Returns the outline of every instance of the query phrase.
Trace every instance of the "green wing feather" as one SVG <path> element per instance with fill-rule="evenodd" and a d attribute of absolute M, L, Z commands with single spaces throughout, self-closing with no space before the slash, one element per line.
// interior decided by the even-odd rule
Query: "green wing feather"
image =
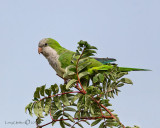
<path fill-rule="evenodd" d="M 68 50 L 64 51 L 64 52 L 60 54 L 59 59 L 59 60 L 61 64 L 61 68 L 65 68 L 64 69 L 68 66 L 71 65 L 72 55 L 73 57 L 74 52 Z"/>

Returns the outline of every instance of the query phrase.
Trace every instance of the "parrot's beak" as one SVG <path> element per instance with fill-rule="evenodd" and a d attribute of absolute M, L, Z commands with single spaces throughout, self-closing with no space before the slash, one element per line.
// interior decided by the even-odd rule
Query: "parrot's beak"
<path fill-rule="evenodd" d="M 42 48 L 40 47 L 38 47 L 38 52 L 39 54 L 42 53 Z"/>

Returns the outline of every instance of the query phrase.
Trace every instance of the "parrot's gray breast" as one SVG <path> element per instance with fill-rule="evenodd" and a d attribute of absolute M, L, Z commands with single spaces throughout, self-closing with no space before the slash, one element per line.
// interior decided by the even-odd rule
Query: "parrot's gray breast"
<path fill-rule="evenodd" d="M 42 49 L 44 50 L 42 52 L 44 56 L 45 56 L 49 63 L 52 67 L 57 73 L 59 76 L 63 77 L 63 75 L 65 71 L 65 70 L 61 68 L 61 65 L 58 59 L 59 59 L 59 56 L 55 50 L 48 46 Z"/>

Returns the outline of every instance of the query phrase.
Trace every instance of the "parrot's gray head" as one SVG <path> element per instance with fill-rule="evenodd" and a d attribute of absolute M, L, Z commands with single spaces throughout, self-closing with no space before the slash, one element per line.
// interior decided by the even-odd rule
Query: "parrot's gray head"
<path fill-rule="evenodd" d="M 51 55 L 57 56 L 57 53 L 55 47 L 59 45 L 60 46 L 56 40 L 49 38 L 45 38 L 41 40 L 40 41 L 38 45 L 38 51 L 39 55 L 40 53 L 44 55 L 46 57 L 50 56 Z"/>
<path fill-rule="evenodd" d="M 48 41 L 49 43 L 49 39 L 47 38 L 45 38 L 41 40 L 40 41 L 38 45 L 38 53 L 41 54 L 42 54 L 46 57 L 48 57 L 53 49 L 49 46 Z"/>
<path fill-rule="evenodd" d="M 51 38 L 45 38 L 41 40 L 40 41 L 38 47 L 39 47 L 38 50 L 39 54 L 42 53 L 43 54 L 44 49 L 49 48 L 53 48 L 51 49 L 58 51 L 56 50 L 62 48 L 59 43 L 55 40 Z"/>
<path fill-rule="evenodd" d="M 47 44 L 48 40 L 49 39 L 45 38 L 41 40 L 40 41 L 38 45 L 38 51 L 39 55 L 41 52 L 43 55 L 43 49 L 48 46 L 48 42 Z"/>
<path fill-rule="evenodd" d="M 50 46 L 52 43 L 50 42 L 50 38 L 45 38 L 41 40 L 40 41 L 38 45 L 38 52 L 39 54 L 43 54 L 45 57 L 49 55 L 47 54 L 50 54 L 50 50 L 51 51 L 55 49 Z"/>

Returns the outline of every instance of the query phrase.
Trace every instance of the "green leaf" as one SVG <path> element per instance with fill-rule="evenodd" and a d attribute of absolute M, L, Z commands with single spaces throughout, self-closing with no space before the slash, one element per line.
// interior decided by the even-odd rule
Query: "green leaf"
<path fill-rule="evenodd" d="M 108 122 L 107 121 L 106 126 L 112 127 L 115 126 L 119 126 L 119 123 L 117 122 Z"/>
<path fill-rule="evenodd" d="M 53 101 L 51 104 L 51 110 L 50 108 L 51 116 L 53 116 L 56 111 L 59 110 Z"/>
<path fill-rule="evenodd" d="M 82 40 L 81 39 L 78 43 L 80 47 L 84 47 L 83 46 L 85 43 L 86 42 Z"/>
<path fill-rule="evenodd" d="M 63 122 L 63 117 L 59 118 L 61 119 L 60 124 L 61 127 L 64 128 L 65 128 L 64 121 Z"/>
<path fill-rule="evenodd" d="M 81 117 L 86 117 L 86 113 L 83 109 L 81 112 Z"/>
<path fill-rule="evenodd" d="M 83 54 L 81 58 L 85 58 L 90 56 L 94 56 L 94 54 L 92 53 L 88 53 L 90 52 Z"/>
<path fill-rule="evenodd" d="M 57 94 L 59 92 L 59 88 L 57 84 L 53 84 L 55 85 L 51 85 L 51 89 L 53 92 L 53 94 Z"/>
<path fill-rule="evenodd" d="M 87 49 L 89 50 L 85 50 L 85 51 L 87 54 L 90 53 L 98 53 L 94 50 L 93 50 Z"/>
<path fill-rule="evenodd" d="M 90 49 L 94 49 L 98 50 L 95 46 L 91 46 Z"/>
<path fill-rule="evenodd" d="M 45 86 L 47 85 L 44 85 L 40 87 L 40 92 L 41 96 L 44 96 Z"/>
<path fill-rule="evenodd" d="M 54 125 L 56 122 L 57 121 L 53 121 L 52 124 L 53 127 Z"/>
<path fill-rule="evenodd" d="M 74 121 L 73 117 L 69 114 L 65 112 L 64 111 L 64 116 L 66 116 L 70 121 L 74 122 Z"/>
<path fill-rule="evenodd" d="M 77 46 L 78 50 L 76 50 L 75 56 L 80 55 L 80 52 L 78 51 L 82 51 L 82 48 L 78 47 Z"/>
<path fill-rule="evenodd" d="M 102 119 L 97 119 L 90 125 L 93 126 L 94 126 L 99 123 Z"/>
<path fill-rule="evenodd" d="M 76 74 L 75 72 L 71 71 L 66 71 L 68 72 L 64 73 L 63 77 L 66 78 L 69 76 L 72 76 Z"/>
<path fill-rule="evenodd" d="M 89 59 L 89 57 L 81 59 L 80 58 L 78 65 L 82 65 L 80 64 L 87 62 Z"/>
<path fill-rule="evenodd" d="M 37 87 L 35 93 L 34 94 L 34 98 L 40 98 L 40 87 Z"/>
<path fill-rule="evenodd" d="M 73 108 L 69 107 L 65 107 L 64 110 L 65 111 L 71 111 L 75 112 L 77 111 Z"/>
<path fill-rule="evenodd" d="M 71 76 L 76 74 L 76 73 L 72 71 L 68 71 L 67 74 L 67 76 Z"/>
<path fill-rule="evenodd" d="M 99 82 L 98 81 L 98 76 L 96 74 L 93 78 L 93 83 Z"/>
<path fill-rule="evenodd" d="M 45 89 L 45 93 L 49 96 L 51 96 L 51 89 Z"/>
<path fill-rule="evenodd" d="M 71 65 L 67 66 L 65 70 L 66 72 L 75 70 L 76 68 L 76 66 L 74 65 Z"/>
<path fill-rule="evenodd" d="M 65 106 L 69 106 L 70 104 L 66 95 L 67 94 L 63 94 L 62 96 L 61 94 L 61 100 Z"/>
<path fill-rule="evenodd" d="M 107 119 L 106 122 L 115 122 L 117 120 L 113 119 Z"/>
<path fill-rule="evenodd" d="M 123 78 L 119 81 L 121 82 L 129 84 L 133 84 L 133 83 L 130 79 L 126 78 Z"/>
<path fill-rule="evenodd" d="M 92 94 L 93 95 L 100 94 L 102 92 L 97 88 L 99 87 L 89 86 L 87 89 L 87 94 Z"/>
<path fill-rule="evenodd" d="M 66 92 L 66 85 L 64 85 L 60 84 L 61 91 L 62 93 Z"/>
<path fill-rule="evenodd" d="M 123 77 L 123 76 L 128 74 L 128 72 L 120 72 L 119 74 L 118 72 L 117 79 L 118 79 L 122 77 Z"/>
<path fill-rule="evenodd" d="M 44 117 L 42 113 L 43 113 L 43 110 L 42 105 L 40 100 L 37 104 L 38 108 L 38 113 L 39 117 L 43 118 Z"/>
<path fill-rule="evenodd" d="M 75 122 L 72 116 L 68 116 L 68 119 L 73 122 Z"/>
<path fill-rule="evenodd" d="M 88 124 L 89 125 L 91 124 L 86 120 L 81 120 L 84 122 Z"/>
<path fill-rule="evenodd" d="M 81 128 L 85 128 L 78 122 L 77 123 Z"/>
<path fill-rule="evenodd" d="M 69 81 L 66 86 L 66 89 L 69 89 L 72 85 L 76 83 L 78 81 L 75 79 L 73 79 Z"/>
<path fill-rule="evenodd" d="M 121 87 L 124 86 L 124 83 L 121 83 L 117 85 L 117 87 Z"/>
<path fill-rule="evenodd" d="M 78 75 L 79 79 L 80 79 L 85 76 L 91 74 L 88 72 L 83 72 Z"/>
<path fill-rule="evenodd" d="M 59 118 L 62 114 L 62 110 L 57 111 L 53 116 L 53 120 L 54 118 L 55 120 Z"/>
<path fill-rule="evenodd" d="M 45 111 L 46 115 L 45 113 L 46 117 L 49 113 L 50 108 L 51 104 L 51 98 L 47 98 L 45 104 Z"/>
<path fill-rule="evenodd" d="M 39 116 L 36 120 L 36 124 L 40 124 L 43 120 L 43 118 L 42 120 Z"/>
<path fill-rule="evenodd" d="M 104 75 L 100 73 L 99 72 L 98 77 L 100 82 L 102 83 L 104 80 Z"/>
<path fill-rule="evenodd" d="M 28 109 L 30 116 L 32 116 L 32 111 L 34 103 L 31 102 L 31 103 L 26 106 L 25 109 L 25 111 L 26 113 Z"/>
<path fill-rule="evenodd" d="M 141 128 L 139 126 L 135 125 L 134 124 L 134 128 Z"/>
<path fill-rule="evenodd" d="M 34 105 L 34 109 L 32 110 L 34 110 L 34 114 L 38 117 L 38 104 L 36 102 Z"/>
<path fill-rule="evenodd" d="M 32 102 L 28 104 L 25 108 L 25 112 L 28 112 L 26 111 L 30 108 L 31 104 L 33 104 Z"/>
<path fill-rule="evenodd" d="M 68 98 L 71 97 L 73 98 L 75 95 L 71 93 L 68 93 L 67 96 Z"/>
<path fill-rule="evenodd" d="M 87 94 L 92 94 L 93 91 L 95 87 L 93 86 L 89 86 L 86 91 L 87 91 Z"/>
<path fill-rule="evenodd" d="M 104 122 L 102 122 L 99 127 L 100 128 L 106 128 L 104 126 Z"/>
<path fill-rule="evenodd" d="M 60 100 L 58 96 L 55 96 L 54 99 L 55 104 L 58 109 L 61 110 L 62 110 L 61 104 Z"/>
<path fill-rule="evenodd" d="M 81 93 L 77 93 L 73 98 L 71 102 L 73 104 L 78 98 L 79 100 L 80 95 L 81 96 L 83 95 Z"/>
<path fill-rule="evenodd" d="M 103 99 L 99 102 L 105 106 L 111 106 L 113 105 L 109 103 L 109 99 Z"/>
<path fill-rule="evenodd" d="M 67 126 L 71 127 L 71 124 L 68 123 L 64 121 L 62 122 Z"/>
<path fill-rule="evenodd" d="M 80 119 L 80 111 L 77 111 L 74 116 L 76 118 Z"/>
<path fill-rule="evenodd" d="M 88 97 L 86 94 L 85 99 L 85 108 L 88 109 L 88 108 L 90 105 L 92 101 L 89 95 Z M 88 110 L 86 110 L 86 111 L 87 111 Z"/>
<path fill-rule="evenodd" d="M 90 62 L 86 62 L 88 63 L 81 64 L 78 68 L 78 72 L 82 71 L 84 69 L 92 63 Z"/>
<path fill-rule="evenodd" d="M 92 115 L 94 115 L 95 111 L 94 112 L 94 108 L 95 107 L 91 106 L 89 108 Z"/>

